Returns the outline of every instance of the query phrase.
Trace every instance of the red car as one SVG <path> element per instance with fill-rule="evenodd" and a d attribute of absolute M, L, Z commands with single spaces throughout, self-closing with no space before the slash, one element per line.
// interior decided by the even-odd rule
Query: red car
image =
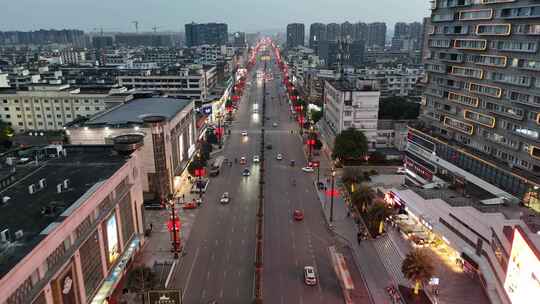
<path fill-rule="evenodd" d="M 194 202 L 186 202 L 183 206 L 182 208 L 185 209 L 195 209 L 197 208 L 197 204 Z"/>
<path fill-rule="evenodd" d="M 297 209 L 298 210 L 294 210 L 293 215 L 294 219 L 297 221 L 302 221 L 304 219 L 304 215 L 302 211 Z"/>

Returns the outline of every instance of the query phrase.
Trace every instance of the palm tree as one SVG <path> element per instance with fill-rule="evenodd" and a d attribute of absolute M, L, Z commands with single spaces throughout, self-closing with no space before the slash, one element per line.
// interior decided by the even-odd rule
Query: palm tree
<path fill-rule="evenodd" d="M 352 203 L 356 206 L 358 210 L 363 213 L 367 211 L 368 204 L 369 206 L 374 196 L 374 194 L 371 188 L 366 185 L 361 185 L 356 191 L 352 193 L 351 199 Z"/>
<path fill-rule="evenodd" d="M 386 218 L 390 216 L 394 212 L 385 204 L 381 202 L 373 204 L 367 211 L 366 216 L 368 218 L 372 231 L 378 231 L 378 234 L 381 234 L 384 230 L 384 222 Z"/>
<path fill-rule="evenodd" d="M 408 253 L 404 260 L 402 264 L 401 270 L 404 276 L 415 284 L 414 290 L 414 294 L 417 295 L 421 286 L 421 284 L 429 280 L 433 276 L 434 272 L 434 266 L 432 260 L 425 250 L 415 249 Z"/>

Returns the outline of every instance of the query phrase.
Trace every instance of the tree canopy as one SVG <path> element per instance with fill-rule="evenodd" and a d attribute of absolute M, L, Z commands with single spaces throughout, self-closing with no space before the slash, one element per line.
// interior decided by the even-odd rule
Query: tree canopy
<path fill-rule="evenodd" d="M 334 146 L 334 150 L 332 156 L 335 159 L 357 159 L 365 155 L 368 151 L 368 143 L 367 139 L 365 135 L 362 131 L 351 128 L 341 132 L 335 139 Z"/>
<path fill-rule="evenodd" d="M 322 118 L 323 113 L 322 111 L 312 110 L 310 112 L 310 117 L 313 122 L 316 123 Z"/>
<path fill-rule="evenodd" d="M 379 106 L 379 119 L 392 119 L 396 120 L 403 119 L 415 119 L 419 116 L 420 104 L 408 101 L 405 97 L 399 97 L 398 96 L 386 98 L 381 100 Z"/>
<path fill-rule="evenodd" d="M 415 283 L 415 294 L 418 294 L 418 290 L 421 284 L 429 280 L 434 274 L 435 269 L 432 260 L 425 250 L 415 249 L 413 251 L 409 252 L 402 263 L 401 270 L 405 278 Z"/>

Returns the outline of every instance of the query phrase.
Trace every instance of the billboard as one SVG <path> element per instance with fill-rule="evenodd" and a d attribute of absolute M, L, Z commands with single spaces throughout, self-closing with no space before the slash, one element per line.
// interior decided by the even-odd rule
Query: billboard
<path fill-rule="evenodd" d="M 116 215 L 114 214 L 106 221 L 107 243 L 107 251 L 108 255 L 107 258 L 109 263 L 112 264 L 118 257 L 120 252 L 118 238 L 117 226 L 116 219 Z"/>
<path fill-rule="evenodd" d="M 514 231 L 514 237 L 504 287 L 512 303 L 519 304 L 532 303 L 540 298 L 540 253 L 528 239 L 522 229 L 516 228 Z"/>

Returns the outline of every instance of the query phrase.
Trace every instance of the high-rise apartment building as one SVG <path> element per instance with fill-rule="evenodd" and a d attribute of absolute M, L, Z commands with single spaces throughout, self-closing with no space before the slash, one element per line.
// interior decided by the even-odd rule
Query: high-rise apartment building
<path fill-rule="evenodd" d="M 223 45 L 227 44 L 228 40 L 228 28 L 227 24 L 223 23 L 206 23 L 204 24 L 190 23 L 185 25 L 185 35 L 186 43 L 187 47 L 191 47 L 205 44 L 218 45 Z"/>
<path fill-rule="evenodd" d="M 397 22 L 394 27 L 394 37 L 400 38 L 404 38 L 408 36 L 409 34 L 409 27 L 407 23 L 401 22 Z"/>
<path fill-rule="evenodd" d="M 330 23 L 326 25 L 327 31 L 327 40 L 330 41 L 336 41 L 340 39 L 341 37 L 341 28 L 340 24 L 334 23 Z"/>
<path fill-rule="evenodd" d="M 233 46 L 238 47 L 245 47 L 247 46 L 246 37 L 246 33 L 244 32 L 235 32 L 233 35 Z"/>
<path fill-rule="evenodd" d="M 326 41 L 327 39 L 326 25 L 322 23 L 314 23 L 310 25 L 309 42 L 309 47 L 314 50 L 318 55 L 321 41 Z"/>
<path fill-rule="evenodd" d="M 426 23 L 424 57 L 427 74 L 421 119 L 423 124 L 410 128 L 407 164 L 413 174 L 407 178 L 430 182 L 434 175 L 443 175 L 483 189 L 516 205 L 520 202 L 540 212 L 540 59 L 539 55 L 540 9 L 538 1 L 506 1 L 500 0 L 464 1 L 433 0 L 431 19 Z"/>
<path fill-rule="evenodd" d="M 368 47 L 375 47 L 384 48 L 386 40 L 386 31 L 387 33 L 386 23 L 380 22 L 374 22 L 376 23 L 372 23 L 368 24 L 368 36 L 366 40 L 368 40 L 366 42 Z"/>
<path fill-rule="evenodd" d="M 304 46 L 305 32 L 305 28 L 304 24 L 300 23 L 292 23 L 287 25 L 287 48 L 293 48 L 297 46 Z"/>
<path fill-rule="evenodd" d="M 354 25 L 351 23 L 347 21 L 341 24 L 341 39 L 344 40 L 348 40 L 352 41 L 354 38 Z"/>
<path fill-rule="evenodd" d="M 362 22 L 359 22 L 354 24 L 354 35 L 353 40 L 361 40 L 365 42 L 367 38 L 368 33 L 368 29 L 367 24 Z"/>

